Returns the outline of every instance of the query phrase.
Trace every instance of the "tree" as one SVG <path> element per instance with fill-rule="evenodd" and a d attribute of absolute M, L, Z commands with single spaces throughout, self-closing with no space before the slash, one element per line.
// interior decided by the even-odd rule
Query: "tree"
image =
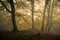
<path fill-rule="evenodd" d="M 50 22 L 50 1 L 47 6 L 47 16 L 48 14 L 47 19 L 45 31 L 46 32 Z"/>
<path fill-rule="evenodd" d="M 34 28 L 34 0 L 31 0 L 32 11 L 31 9 L 32 13 L 32 28 Z"/>
<path fill-rule="evenodd" d="M 45 15 L 45 11 L 48 4 L 50 0 L 45 0 L 45 6 L 43 12 L 42 24 L 41 29 L 42 33 L 44 31 L 44 27 L 45 23 L 44 25 Z"/>
<path fill-rule="evenodd" d="M 9 13 L 11 13 L 12 17 L 12 21 L 13 27 L 13 31 L 17 31 L 17 26 L 15 20 L 15 9 L 13 0 L 5 0 L 10 4 L 11 8 L 11 11 L 5 6 L 4 2 L 0 0 L 1 3 Z"/>
<path fill-rule="evenodd" d="M 45 32 L 50 32 L 51 31 L 52 21 L 52 16 L 53 14 L 52 15 L 53 11 L 54 4 L 53 6 L 54 0 L 50 0 L 49 4 L 48 5 L 47 11 L 48 17 L 46 27 Z"/>
<path fill-rule="evenodd" d="M 53 21 L 52 20 L 53 13 L 52 15 L 53 12 L 53 10 L 54 4 L 53 6 L 54 0 L 51 0 L 50 12 L 50 23 L 48 24 L 50 24 L 48 28 L 48 32 L 52 31 L 51 30 L 52 24 Z"/>

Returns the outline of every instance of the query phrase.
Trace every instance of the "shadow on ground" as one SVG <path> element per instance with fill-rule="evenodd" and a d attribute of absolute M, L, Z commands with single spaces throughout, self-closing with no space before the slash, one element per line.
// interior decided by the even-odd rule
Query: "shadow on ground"
<path fill-rule="evenodd" d="M 13 32 L 15 31 L 13 31 L 1 32 L 0 33 L 0 40 L 60 40 L 60 36 L 58 35 L 56 35 L 48 33 L 43 33 L 38 30 L 34 29 L 33 30 L 31 29 L 28 30 L 20 31 Z"/>

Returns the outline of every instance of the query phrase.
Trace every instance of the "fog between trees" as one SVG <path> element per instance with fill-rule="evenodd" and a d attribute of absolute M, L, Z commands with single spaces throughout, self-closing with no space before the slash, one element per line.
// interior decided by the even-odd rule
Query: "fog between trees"
<path fill-rule="evenodd" d="M 47 2 L 49 3 L 46 4 L 47 1 L 45 0 L 34 0 L 34 4 L 31 0 L 14 0 L 15 12 L 15 18 L 17 26 L 17 29 L 20 30 L 24 30 L 28 29 L 33 28 L 39 29 L 40 31 L 49 32 L 53 33 L 58 34 L 60 35 L 60 1 L 58 0 L 51 0 Z M 11 13 L 8 12 L 4 7 L 5 6 L 2 6 L 1 2 L 0 5 L 0 31 L 9 31 L 13 30 L 12 20 L 11 15 L 12 17 Z M 6 1 L 4 1 L 4 3 L 9 10 L 11 10 L 11 8 L 8 2 Z M 32 5 L 32 3 L 33 3 L 33 4 Z M 46 7 L 45 8 L 45 6 L 46 6 Z M 45 11 L 45 12 L 44 13 L 44 11 Z M 33 18 L 32 19 L 32 17 L 33 17 Z M 33 26 L 32 27 L 32 25 L 33 25 Z"/>

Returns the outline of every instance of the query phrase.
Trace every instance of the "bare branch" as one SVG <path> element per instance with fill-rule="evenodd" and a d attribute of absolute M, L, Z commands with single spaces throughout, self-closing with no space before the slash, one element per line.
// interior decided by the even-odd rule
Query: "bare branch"
<path fill-rule="evenodd" d="M 1 0 L 0 1 L 1 3 L 5 8 L 8 12 L 12 13 L 13 12 L 9 10 Z"/>

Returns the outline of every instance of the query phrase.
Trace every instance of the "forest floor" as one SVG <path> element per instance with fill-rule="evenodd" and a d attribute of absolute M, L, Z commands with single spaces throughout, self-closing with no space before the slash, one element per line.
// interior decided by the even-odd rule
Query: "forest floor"
<path fill-rule="evenodd" d="M 45 33 L 38 31 L 40 30 L 32 29 L 28 29 L 30 30 L 20 31 L 14 31 L 16 32 L 10 31 L 4 32 L 0 32 L 0 40 L 60 40 L 60 36 L 59 35 L 55 35 L 50 33 Z"/>

